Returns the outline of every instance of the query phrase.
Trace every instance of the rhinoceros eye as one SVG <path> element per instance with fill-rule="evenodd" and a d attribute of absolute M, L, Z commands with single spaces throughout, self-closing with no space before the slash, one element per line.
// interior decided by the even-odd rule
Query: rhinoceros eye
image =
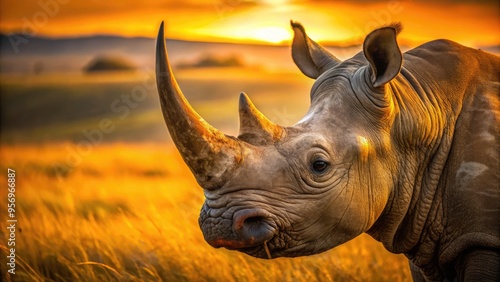
<path fill-rule="evenodd" d="M 325 172 L 327 168 L 328 168 L 330 164 L 326 161 L 322 160 L 315 160 L 312 164 L 312 168 L 315 173 L 321 173 Z"/>

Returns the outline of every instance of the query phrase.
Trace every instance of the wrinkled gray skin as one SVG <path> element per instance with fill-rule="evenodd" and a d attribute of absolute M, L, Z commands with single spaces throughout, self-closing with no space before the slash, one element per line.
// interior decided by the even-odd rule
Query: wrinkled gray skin
<path fill-rule="evenodd" d="M 366 37 L 362 52 L 347 60 L 340 61 L 308 37 L 300 24 L 292 22 L 295 34 L 291 53 L 296 64 L 304 74 L 316 80 L 310 94 L 311 106 L 306 116 L 292 127 L 282 127 L 266 119 L 253 105 L 244 93 L 240 98 L 240 134 L 237 138 L 225 135 L 209 125 L 188 105 L 173 76 L 166 54 L 162 23 L 157 45 L 157 79 L 163 113 L 173 140 L 204 191 L 206 200 L 202 208 L 199 223 L 206 241 L 213 246 L 237 250 L 259 258 L 292 257 L 316 254 L 338 246 L 365 232 L 382 243 L 389 252 L 406 254 L 415 280 L 500 281 L 500 213 L 499 164 L 500 112 L 499 91 L 500 57 L 444 40 L 431 41 L 401 55 L 396 39 L 401 26 L 393 25 L 375 30 Z"/>

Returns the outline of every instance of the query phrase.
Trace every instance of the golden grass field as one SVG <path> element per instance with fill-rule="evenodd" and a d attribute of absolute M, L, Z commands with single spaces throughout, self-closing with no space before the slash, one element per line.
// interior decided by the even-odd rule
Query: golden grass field
<path fill-rule="evenodd" d="M 234 251 L 211 248 L 204 240 L 197 222 L 199 210 L 203 202 L 203 194 L 173 146 L 157 144 L 109 144 L 92 147 L 77 158 L 69 152 L 78 149 L 74 143 L 45 145 L 1 146 L 1 203 L 0 220 L 1 280 L 10 281 L 406 281 L 411 280 L 407 260 L 403 255 L 390 254 L 378 242 L 365 235 L 325 253 L 308 257 L 267 260 L 256 259 Z M 16 233 L 16 275 L 8 275 L 5 261 L 7 254 L 6 210 L 7 196 L 7 168 L 16 169 L 16 217 L 18 221 Z M 66 164 L 63 170 L 60 164 Z"/>

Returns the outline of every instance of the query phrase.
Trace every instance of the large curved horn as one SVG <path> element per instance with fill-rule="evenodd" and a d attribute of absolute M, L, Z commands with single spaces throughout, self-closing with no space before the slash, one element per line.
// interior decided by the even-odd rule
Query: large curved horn
<path fill-rule="evenodd" d="M 181 154 L 185 162 L 189 167 L 195 176 L 199 184 L 205 189 L 215 189 L 223 185 L 227 180 L 231 171 L 241 159 L 241 148 L 239 142 L 234 137 L 226 136 L 206 122 L 202 117 L 197 114 L 187 101 L 181 91 L 173 75 L 169 62 L 165 44 L 164 31 L 164 23 L 162 22 L 158 34 L 156 50 L 156 76 L 157 84 L 163 115 L 170 134 L 174 142 Z"/>
<path fill-rule="evenodd" d="M 238 138 L 254 145 L 262 145 L 274 142 L 280 139 L 283 132 L 283 127 L 277 125 L 266 118 L 254 105 L 245 93 L 241 93 L 239 102 L 240 130 Z"/>

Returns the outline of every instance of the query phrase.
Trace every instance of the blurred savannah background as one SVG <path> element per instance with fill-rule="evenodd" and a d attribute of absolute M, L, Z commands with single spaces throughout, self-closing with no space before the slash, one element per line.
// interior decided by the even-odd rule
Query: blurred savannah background
<path fill-rule="evenodd" d="M 498 54 L 500 41 L 499 2 L 495 0 L 473 1 L 378 1 L 260 0 L 118 1 L 36 0 L 8 1 L 0 0 L 0 158 L 0 255 L 1 280 L 10 281 L 411 281 L 405 256 L 388 253 L 378 242 L 365 235 L 325 253 L 303 258 L 282 258 L 266 261 L 222 249 L 215 250 L 206 244 L 197 223 L 198 213 L 203 201 L 203 194 L 172 144 L 161 116 L 154 77 L 155 38 L 161 20 L 166 22 L 167 46 L 175 74 L 184 93 L 195 109 L 210 123 L 228 134 L 236 135 L 238 131 L 237 101 L 239 92 L 245 91 L 264 114 L 277 123 L 291 126 L 307 112 L 312 81 L 301 74 L 291 60 L 289 48 L 291 36 L 290 19 L 302 22 L 311 38 L 320 42 L 342 60 L 360 51 L 364 36 L 377 26 L 400 20 L 406 26 L 398 40 L 404 51 L 432 39 L 445 38 Z M 7 179 L 7 168 L 16 170 L 16 275 L 8 274 Z"/>

